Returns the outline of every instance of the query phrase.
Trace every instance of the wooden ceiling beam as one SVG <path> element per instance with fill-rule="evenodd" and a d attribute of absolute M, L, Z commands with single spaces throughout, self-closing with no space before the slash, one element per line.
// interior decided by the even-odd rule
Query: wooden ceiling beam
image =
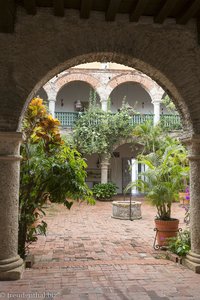
<path fill-rule="evenodd" d="M 106 21 L 114 21 L 120 5 L 121 1 L 122 0 L 110 0 L 109 3 L 108 8 L 106 12 L 106 16 L 105 17 Z"/>
<path fill-rule="evenodd" d="M 64 9 L 64 0 L 53 0 L 53 5 L 54 15 L 57 16 L 63 17 L 65 12 Z"/>
<path fill-rule="evenodd" d="M 90 12 L 92 8 L 92 4 L 93 0 L 81 0 L 81 4 L 80 15 L 81 18 L 88 19 L 90 16 Z"/>
<path fill-rule="evenodd" d="M 35 15 L 37 11 L 36 4 L 36 0 L 24 0 L 24 6 L 27 12 L 27 14 Z"/>
<path fill-rule="evenodd" d="M 147 0 L 138 0 L 138 1 L 135 7 L 131 13 L 130 16 L 130 21 L 133 22 L 138 22 L 139 20 L 139 19 L 143 13 L 149 1 Z"/>
<path fill-rule="evenodd" d="M 14 31 L 15 13 L 16 8 L 15 5 L 15 1 L 13 0 L 9 0 L 5 1 L 0 1 L 0 32 L 11 33 Z"/>
<path fill-rule="evenodd" d="M 158 23 L 162 24 L 164 21 L 169 15 L 175 6 L 177 4 L 178 0 L 166 0 L 166 1 L 160 10 L 154 18 L 154 22 L 157 23 Z"/>
<path fill-rule="evenodd" d="M 182 25 L 186 24 L 189 20 L 191 18 L 200 10 L 200 0 L 194 0 L 192 4 L 178 17 L 177 17 L 176 21 L 178 24 L 182 24 Z"/>

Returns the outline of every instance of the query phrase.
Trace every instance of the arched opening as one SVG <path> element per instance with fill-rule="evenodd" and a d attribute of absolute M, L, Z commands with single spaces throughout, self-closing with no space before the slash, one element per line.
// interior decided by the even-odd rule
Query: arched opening
<path fill-rule="evenodd" d="M 111 111 L 115 112 L 119 109 L 121 108 L 123 101 L 128 103 L 130 106 L 134 107 L 136 111 L 141 113 L 142 114 L 153 114 L 154 112 L 153 107 L 152 100 L 150 96 L 140 84 L 132 82 L 124 82 L 126 83 L 122 83 L 115 88 L 110 95 L 111 103 Z"/>
<path fill-rule="evenodd" d="M 90 97 L 93 97 L 96 92 L 88 83 L 81 81 L 73 81 L 63 86 L 58 92 L 56 98 L 55 111 L 58 112 L 70 112 L 83 111 L 88 108 L 89 101 Z M 96 94 L 96 99 L 98 104 L 100 104 L 100 100 L 98 94 Z M 76 104 L 79 102 L 80 106 L 76 108 Z"/>
<path fill-rule="evenodd" d="M 157 70 L 157 73 L 155 72 L 153 78 L 157 80 L 157 76 L 162 76 L 157 81 L 162 84 L 162 85 L 170 95 L 173 95 L 174 102 L 176 103 L 177 107 L 181 113 L 185 118 L 183 118 L 185 129 L 188 129 L 192 127 L 192 123 L 190 123 L 190 120 L 188 112 L 188 108 L 181 95 L 171 81 L 166 78 L 162 73 L 160 74 Z M 23 116 L 25 109 L 29 102 L 33 94 L 37 92 L 37 89 L 41 88 L 43 83 L 47 83 L 47 80 L 50 79 L 50 74 L 54 76 L 58 69 L 63 70 L 64 66 L 62 65 L 52 71 L 47 75 L 37 84 L 33 90 L 29 95 L 27 99 L 26 104 L 23 111 L 21 115 L 21 119 Z M 121 146 L 120 150 L 123 154 L 122 159 L 122 164 L 124 158 L 124 170 L 127 170 L 128 164 L 128 160 L 131 155 L 130 155 L 126 153 L 127 149 L 125 146 L 123 150 Z M 134 58 L 129 64 L 129 66 L 133 67 L 135 66 L 139 68 L 137 69 L 145 69 L 143 65 L 138 62 L 134 61 Z M 82 59 L 79 57 L 74 60 L 72 60 L 68 61 L 65 65 L 72 66 L 74 65 L 76 61 L 80 61 Z M 123 177 L 123 175 L 122 174 L 121 181 L 121 190 L 122 192 L 123 188 L 127 181 L 127 178 Z M 117 61 L 126 63 L 128 57 L 120 56 L 118 59 L 116 58 Z M 65 88 L 62 88 L 60 92 L 61 94 L 59 99 L 58 97 L 58 102 L 59 104 L 59 100 L 61 105 L 61 100 L 65 93 L 61 91 L 65 89 Z M 106 57 L 101 54 L 102 55 L 96 55 L 96 58 L 99 58 L 101 62 Z M 147 65 L 146 66 L 147 70 L 151 70 L 151 72 L 145 72 L 149 74 L 154 71 L 153 67 L 152 69 Z M 72 88 L 74 83 L 69 83 L 66 87 L 66 88 L 72 86 Z M 86 56 L 85 60 L 91 61 L 90 57 Z M 107 84 L 107 91 L 111 91 L 110 90 Z M 123 165 L 121 168 L 121 172 L 123 172 Z M 116 170 L 116 174 L 118 171 L 120 170 Z M 185 116 L 184 112 L 186 112 Z M 108 57 L 109 59 L 109 54 Z"/>

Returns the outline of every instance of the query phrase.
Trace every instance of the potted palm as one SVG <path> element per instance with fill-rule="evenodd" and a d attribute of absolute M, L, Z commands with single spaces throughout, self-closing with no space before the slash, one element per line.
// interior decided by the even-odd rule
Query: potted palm
<path fill-rule="evenodd" d="M 134 182 L 128 185 L 127 189 L 136 186 L 146 193 L 147 198 L 153 206 L 155 206 L 157 210 L 157 214 L 155 220 L 155 227 L 157 231 L 157 242 L 160 247 L 166 245 L 166 239 L 170 237 L 176 236 L 178 229 L 179 220 L 172 217 L 171 214 L 171 210 L 172 202 L 179 197 L 178 196 L 179 191 L 182 187 L 183 182 L 183 178 L 188 174 L 189 167 L 185 166 L 185 164 L 182 164 L 180 158 L 184 149 L 182 145 L 175 143 L 166 147 L 164 152 L 161 151 L 153 152 L 149 154 L 140 156 L 140 163 L 146 164 L 146 171 L 142 173 L 142 177 Z"/>

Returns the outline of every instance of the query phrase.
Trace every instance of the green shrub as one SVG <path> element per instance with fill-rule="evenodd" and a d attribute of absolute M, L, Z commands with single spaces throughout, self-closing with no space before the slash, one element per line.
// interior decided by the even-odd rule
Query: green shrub
<path fill-rule="evenodd" d="M 190 233 L 188 230 L 184 230 L 183 232 L 178 234 L 177 237 L 171 238 L 168 239 L 168 249 L 172 252 L 180 256 L 185 256 L 190 250 L 191 246 Z"/>
<path fill-rule="evenodd" d="M 116 195 L 117 194 L 116 189 L 117 191 L 117 186 L 113 183 L 109 182 L 111 183 L 103 183 L 95 184 L 95 185 L 92 190 L 93 192 L 94 197 L 98 200 L 111 200 L 112 196 Z"/>

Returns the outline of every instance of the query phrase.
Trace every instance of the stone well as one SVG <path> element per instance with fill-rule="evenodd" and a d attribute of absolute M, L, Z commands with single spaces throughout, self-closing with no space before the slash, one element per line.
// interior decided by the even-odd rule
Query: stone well
<path fill-rule="evenodd" d="M 142 218 L 141 213 L 141 202 L 137 201 L 132 201 L 131 204 L 131 218 L 130 215 L 130 201 L 128 200 L 125 201 L 113 201 L 112 204 L 112 217 L 114 218 L 126 220 L 130 220 L 128 219 L 135 220 L 140 219 Z"/>

